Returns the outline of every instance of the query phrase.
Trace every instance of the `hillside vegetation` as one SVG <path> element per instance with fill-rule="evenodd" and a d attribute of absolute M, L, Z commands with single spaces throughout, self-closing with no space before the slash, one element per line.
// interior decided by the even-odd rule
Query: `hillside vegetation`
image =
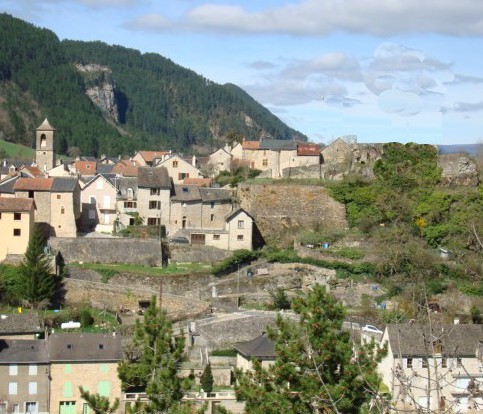
<path fill-rule="evenodd" d="M 278 139 L 307 139 L 304 135 L 288 127 L 241 89 L 231 84 L 219 85 L 154 53 L 142 54 L 136 50 L 94 42 L 60 41 L 54 33 L 46 29 L 41 29 L 6 14 L 0 14 L 0 138 L 32 147 L 35 129 L 46 116 L 59 132 L 55 150 L 60 154 L 66 154 L 69 147 L 79 147 L 85 156 L 105 153 L 110 155 L 127 154 L 139 149 L 174 148 L 189 152 L 194 145 L 204 148 L 219 144 L 225 135 L 234 131 L 250 139 L 258 139 L 261 135 Z M 112 84 L 118 115 L 110 117 L 93 103 L 86 94 L 86 88 L 100 85 L 106 81 Z M 101 73 L 80 73 L 74 64 L 96 64 L 107 69 Z"/>

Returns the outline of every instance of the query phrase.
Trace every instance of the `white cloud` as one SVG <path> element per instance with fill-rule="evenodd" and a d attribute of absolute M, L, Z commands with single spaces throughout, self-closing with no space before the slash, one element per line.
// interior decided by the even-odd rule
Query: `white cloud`
<path fill-rule="evenodd" d="M 129 22 L 124 24 L 125 28 L 136 31 L 155 31 L 153 32 L 161 31 L 165 31 L 172 28 L 172 22 L 165 17 L 160 15 L 154 14 L 146 14 L 135 19 Z"/>
<path fill-rule="evenodd" d="M 249 11 L 238 5 L 207 3 L 191 9 L 184 17 L 190 28 L 198 30 L 216 30 L 245 33 L 284 33 L 294 35 L 321 36 L 337 31 L 353 33 L 364 33 L 382 36 L 406 33 L 437 33 L 457 36 L 470 35 L 483 36 L 483 2 L 472 0 L 441 0 L 435 1 L 405 0 L 302 0 L 260 11 Z"/>

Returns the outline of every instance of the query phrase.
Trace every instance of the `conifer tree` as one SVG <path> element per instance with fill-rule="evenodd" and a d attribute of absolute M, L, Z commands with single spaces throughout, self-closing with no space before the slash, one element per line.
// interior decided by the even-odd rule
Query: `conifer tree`
<path fill-rule="evenodd" d="M 79 387 L 81 398 L 86 401 L 90 409 L 94 411 L 95 414 L 111 414 L 117 411 L 118 407 L 119 409 L 120 402 L 119 398 L 116 398 L 112 405 L 107 397 L 96 394 L 91 394 L 88 390 L 84 390 L 82 386 Z"/>
<path fill-rule="evenodd" d="M 287 413 L 302 414 L 327 413 L 360 413 L 368 404 L 380 401 L 378 392 L 381 380 L 376 371 L 377 365 L 387 350 L 378 348 L 374 343 L 359 345 L 353 343 L 348 332 L 342 329 L 344 314 L 343 306 L 325 291 L 324 287 L 316 285 L 306 298 L 294 298 L 292 308 L 300 318 L 299 322 L 279 316 L 276 324 L 276 328 L 269 330 L 269 336 L 275 343 L 276 359 L 273 365 L 264 369 L 257 360 L 253 361 L 254 370 L 250 372 L 237 371 L 238 384 L 236 390 L 238 399 L 246 401 L 246 412 L 253 414 Z"/>
<path fill-rule="evenodd" d="M 168 319 L 165 311 L 157 308 L 155 298 L 153 297 L 148 308 L 145 312 L 143 323 L 137 322 L 133 343 L 128 356 L 119 364 L 118 371 L 124 390 L 134 387 L 140 387 L 145 389 L 149 402 L 143 409 L 147 412 L 172 412 L 178 410 L 183 396 L 183 391 L 186 386 L 185 382 L 177 374 L 177 368 L 183 357 L 184 351 L 184 338 L 182 335 L 174 337 L 171 323 Z"/>
<path fill-rule="evenodd" d="M 44 251 L 45 241 L 42 232 L 37 226 L 32 235 L 19 270 L 18 294 L 21 299 L 27 302 L 29 306 L 37 307 L 46 302 L 50 302 L 56 290 L 56 276 L 53 274 L 50 259 Z"/>
<path fill-rule="evenodd" d="M 209 393 L 211 393 L 213 389 L 214 381 L 213 375 L 210 362 L 205 367 L 200 379 L 201 388 L 202 388 L 204 392 Z"/>

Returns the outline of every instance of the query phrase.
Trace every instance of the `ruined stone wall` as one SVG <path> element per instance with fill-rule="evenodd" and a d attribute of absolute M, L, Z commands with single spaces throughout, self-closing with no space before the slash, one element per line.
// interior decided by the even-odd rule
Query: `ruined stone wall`
<path fill-rule="evenodd" d="M 329 196 L 327 189 L 321 186 L 273 185 L 240 184 L 237 193 L 240 202 L 240 206 L 254 216 L 256 224 L 263 238 L 266 242 L 278 244 L 283 242 L 287 237 L 292 237 L 301 229 L 329 229 L 333 230 L 346 228 L 345 206 Z"/>
<path fill-rule="evenodd" d="M 446 154 L 438 156 L 438 166 L 442 169 L 441 180 L 443 185 L 450 186 L 477 186 L 479 181 L 478 172 L 475 163 L 465 156 L 461 154 Z"/>

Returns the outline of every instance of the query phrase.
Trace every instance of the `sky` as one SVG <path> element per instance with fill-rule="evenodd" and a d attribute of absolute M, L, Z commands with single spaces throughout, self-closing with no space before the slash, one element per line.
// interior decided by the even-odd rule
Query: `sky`
<path fill-rule="evenodd" d="M 0 0 L 0 10 L 52 31 L 61 39 L 92 41 L 98 40 L 139 50 L 144 53 L 157 53 L 217 83 L 233 83 L 242 88 L 289 126 L 307 135 L 310 141 L 327 144 L 341 136 L 356 135 L 358 142 L 373 143 L 394 141 L 439 144 L 483 144 L 483 1 L 479 0 L 136 0 Z"/>

